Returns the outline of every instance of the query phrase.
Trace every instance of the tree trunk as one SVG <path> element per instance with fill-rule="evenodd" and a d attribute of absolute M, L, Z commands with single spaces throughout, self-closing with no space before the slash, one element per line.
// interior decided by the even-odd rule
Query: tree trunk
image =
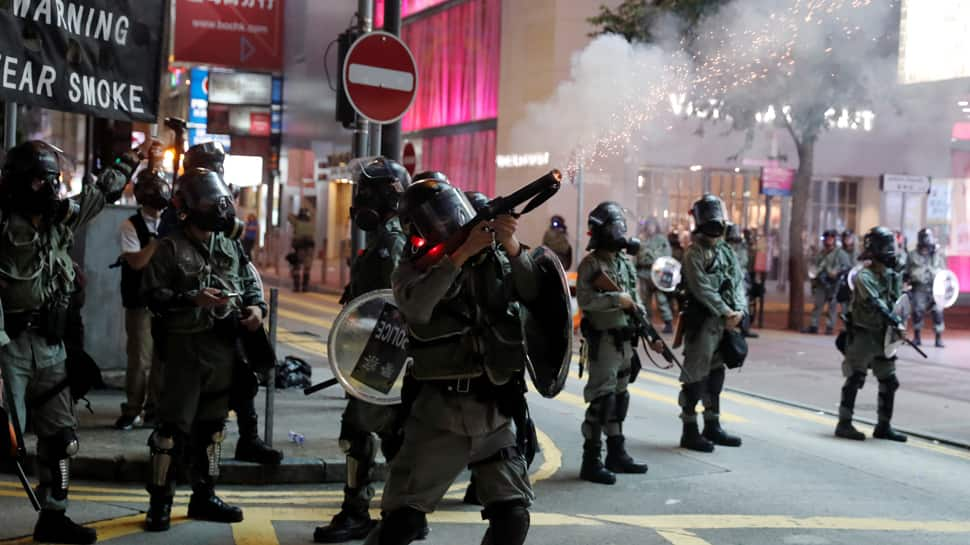
<path fill-rule="evenodd" d="M 814 164 L 814 149 L 817 137 L 813 135 L 795 141 L 799 159 L 799 164 L 793 189 L 789 241 L 789 278 L 790 300 L 788 323 L 788 328 L 798 331 L 802 329 L 804 322 L 804 285 L 807 271 L 803 236 L 811 193 L 811 187 Z"/>

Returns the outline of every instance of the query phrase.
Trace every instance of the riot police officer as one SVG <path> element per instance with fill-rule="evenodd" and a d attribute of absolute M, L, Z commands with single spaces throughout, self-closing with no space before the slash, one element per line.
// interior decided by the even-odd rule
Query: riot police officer
<path fill-rule="evenodd" d="M 97 539 L 96 531 L 76 524 L 66 516 L 70 460 L 78 451 L 77 422 L 70 390 L 64 386 L 67 372 L 64 342 L 68 308 L 75 284 L 75 270 L 69 253 L 77 230 L 89 222 L 108 204 L 118 199 L 139 161 L 134 152 L 127 153 L 105 170 L 94 184 L 87 184 L 76 199 L 65 199 L 61 179 L 60 150 L 42 141 L 27 141 L 7 151 L 0 175 L 0 297 L 4 314 L 0 339 L 0 369 L 13 399 L 5 399 L 20 417 L 19 423 L 24 426 L 28 407 L 38 442 L 37 448 L 39 489 L 42 510 L 34 530 L 35 541 L 62 543 L 94 543 Z"/>
<path fill-rule="evenodd" d="M 582 330 L 589 347 L 589 374 L 584 391 L 584 399 L 588 404 L 581 430 L 584 440 L 580 478 L 602 484 L 615 484 L 615 473 L 646 473 L 648 466 L 636 462 L 626 451 L 622 426 L 628 413 L 630 397 L 627 390 L 636 357 L 636 331 L 628 313 L 641 304 L 637 293 L 635 265 L 622 252 L 637 255 L 640 242 L 626 237 L 627 227 L 622 208 L 617 203 L 607 201 L 598 205 L 588 216 L 590 239 L 587 250 L 591 250 L 580 263 L 577 276 L 577 300 L 584 317 Z M 606 434 L 607 452 L 605 467 L 601 460 L 602 437 Z M 603 287 L 603 275 L 613 282 L 613 286 Z M 606 289 L 615 286 L 621 290 Z"/>
<path fill-rule="evenodd" d="M 160 344 L 165 364 L 163 382 L 166 386 L 160 398 L 158 425 L 149 439 L 151 474 L 147 488 L 151 496 L 145 527 L 150 531 L 168 531 L 175 484 L 174 467 L 184 451 L 189 462 L 192 488 L 188 511 L 189 518 L 219 522 L 239 522 L 244 516 L 239 508 L 225 504 L 214 492 L 215 480 L 219 473 L 219 461 L 235 366 L 240 356 L 237 341 L 243 330 L 256 331 L 261 327 L 266 308 L 257 280 L 247 265 L 241 246 L 224 234 L 238 229 L 231 193 L 216 172 L 204 169 L 192 169 L 180 178 L 181 203 L 178 211 L 182 226 L 161 241 L 143 277 L 142 292 L 151 308 L 165 323 L 164 338 Z"/>
<path fill-rule="evenodd" d="M 355 224 L 369 234 L 367 248 L 352 262 L 350 280 L 341 300 L 344 304 L 368 292 L 391 287 L 391 275 L 402 257 L 407 239 L 401 228 L 397 213 L 399 200 L 412 180 L 403 166 L 392 160 L 377 158 L 362 165 L 356 176 L 351 211 Z M 371 485 L 370 473 L 374 466 L 377 448 L 374 433 L 381 437 L 380 446 L 386 459 L 391 461 L 400 447 L 403 431 L 400 405 L 388 406 L 374 405 L 352 397 L 343 412 L 340 435 L 340 445 L 346 456 L 347 475 L 341 511 L 334 516 L 329 525 L 317 528 L 314 533 L 314 542 L 331 543 L 365 538 L 374 526 L 368 510 L 375 491 Z"/>
<path fill-rule="evenodd" d="M 641 230 L 643 237 L 641 247 L 636 259 L 636 267 L 639 280 L 639 292 L 642 303 L 648 316 L 650 315 L 651 301 L 656 297 L 657 307 L 664 325 L 663 333 L 668 334 L 673 333 L 672 321 L 673 317 L 666 294 L 654 286 L 651 277 L 651 269 L 655 260 L 660 257 L 670 257 L 672 252 L 668 238 L 661 233 L 659 223 L 656 218 L 651 217 L 645 221 Z"/>
<path fill-rule="evenodd" d="M 573 260 L 573 249 L 568 239 L 567 227 L 564 218 L 560 215 L 553 215 L 550 219 L 549 227 L 544 234 L 542 244 L 552 250 L 559 257 L 564 269 L 568 270 L 572 266 Z"/>
<path fill-rule="evenodd" d="M 841 243 L 843 251 L 845 251 L 848 256 L 850 265 L 854 266 L 860 257 L 860 253 L 856 243 L 856 236 L 853 230 L 849 229 L 842 232 L 841 237 Z"/>
<path fill-rule="evenodd" d="M 837 320 L 837 312 L 836 295 L 839 277 L 842 272 L 852 266 L 847 253 L 836 245 L 838 235 L 837 231 L 830 229 L 824 232 L 821 239 L 823 245 L 814 258 L 813 265 L 817 275 L 812 281 L 812 290 L 814 305 L 810 324 L 802 333 L 818 333 L 820 315 L 824 307 L 828 308 L 825 332 L 828 335 L 832 334 Z"/>
<path fill-rule="evenodd" d="M 916 250 L 910 251 L 906 266 L 907 278 L 912 287 L 914 344 L 921 345 L 921 331 L 923 326 L 925 314 L 929 310 L 934 324 L 935 342 L 936 347 L 943 348 L 942 334 L 944 330 L 943 309 L 935 305 L 933 295 L 933 282 L 936 274 L 942 270 L 946 270 L 947 266 L 945 257 L 938 247 L 932 229 L 923 227 L 918 233 L 918 240 Z"/>
<path fill-rule="evenodd" d="M 724 432 L 719 421 L 720 395 L 723 389 L 726 371 L 722 357 L 718 350 L 725 329 L 738 327 L 743 320 L 747 304 L 741 271 L 733 252 L 723 240 L 727 221 L 723 204 L 718 197 L 707 194 L 693 204 L 691 212 L 695 223 L 693 242 L 685 252 L 682 273 L 685 286 L 683 315 L 685 335 L 685 344 L 680 401 L 682 409 L 683 430 L 680 444 L 682 448 L 703 452 L 712 452 L 715 445 L 738 447 L 742 439 Z M 697 421 L 696 406 L 699 401 L 704 402 L 704 431 L 700 433 Z"/>
<path fill-rule="evenodd" d="M 725 241 L 733 253 L 734 257 L 741 272 L 743 285 L 741 288 L 750 300 L 752 288 L 752 274 L 750 271 L 750 247 L 739 226 L 735 223 L 729 222 L 726 228 Z M 745 317 L 740 326 L 741 331 L 744 336 L 748 338 L 759 338 L 758 334 L 751 331 L 751 312 L 746 312 Z"/>
<path fill-rule="evenodd" d="M 867 263 L 855 277 L 849 312 L 847 316 L 848 329 L 842 369 L 846 380 L 842 388 L 838 424 L 835 430 L 835 436 L 855 440 L 865 440 L 865 435 L 852 426 L 852 418 L 858 390 L 863 387 L 869 368 L 879 381 L 877 409 L 878 422 L 872 435 L 877 438 L 903 442 L 908 438 L 892 429 L 890 422 L 893 414 L 895 393 L 900 385 L 895 373 L 895 357 L 885 358 L 885 339 L 887 327 L 902 328 L 904 321 L 891 310 L 901 293 L 902 277 L 895 269 L 897 265 L 893 231 L 885 227 L 875 227 L 865 235 L 863 257 Z"/>
<path fill-rule="evenodd" d="M 522 384 L 514 379 L 521 375 L 526 363 L 520 303 L 538 297 L 538 281 L 534 262 L 515 236 L 517 221 L 508 215 L 475 226 L 457 249 L 443 256 L 442 243 L 456 234 L 476 214 L 465 196 L 453 186 L 435 179 L 412 184 L 402 198 L 401 219 L 406 232 L 422 239 L 426 254 L 403 261 L 393 275 L 394 296 L 409 327 L 408 353 L 413 360 L 406 389 L 414 392 L 401 450 L 391 464 L 382 502 L 382 522 L 365 543 L 372 545 L 406 544 L 414 540 L 459 472 L 469 466 L 478 484 L 478 498 L 484 506 L 482 516 L 490 522 L 483 543 L 523 544 L 530 526 L 529 507 L 534 498 L 523 454 L 518 451 L 508 407 L 522 401 Z M 439 256 L 433 265 L 422 268 L 423 260 Z M 498 243 L 505 251 L 492 251 Z"/>

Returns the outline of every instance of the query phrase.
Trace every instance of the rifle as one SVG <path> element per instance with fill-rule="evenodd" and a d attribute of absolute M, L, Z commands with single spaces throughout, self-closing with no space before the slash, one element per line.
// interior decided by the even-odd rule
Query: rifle
<path fill-rule="evenodd" d="M 304 395 L 308 396 L 319 391 L 326 389 L 338 384 L 338 380 L 336 378 L 332 378 L 306 388 L 303 391 Z"/>
<path fill-rule="evenodd" d="M 491 221 L 501 215 L 511 215 L 516 218 L 533 210 L 549 199 L 559 190 L 561 182 L 561 173 L 557 170 L 553 170 L 548 173 L 506 197 L 501 196 L 492 200 L 458 231 L 448 239 L 429 248 L 417 257 L 416 265 L 419 270 L 426 270 L 436 263 L 443 255 L 449 255 L 455 252 L 467 239 L 469 235 L 476 226 L 484 222 Z M 515 208 L 527 202 L 525 208 L 520 212 L 515 212 Z"/>
<path fill-rule="evenodd" d="M 16 474 L 27 496 L 35 511 L 41 511 L 41 505 L 24 471 L 22 462 L 26 459 L 26 451 L 18 415 L 9 381 L 3 379 L 4 393 L 7 409 L 0 407 L 0 424 L 6 423 L 10 434 L 2 439 L 9 439 L 12 444 L 3 446 L 10 446 L 10 452 L 0 453 L 4 456 L 8 455 L 12 457 Z M 0 439 L 3 444 L 7 442 Z"/>
<path fill-rule="evenodd" d="M 645 310 L 637 304 L 634 308 L 628 311 L 639 339 L 655 351 L 661 354 L 664 359 L 670 364 L 675 365 L 689 378 L 689 375 L 667 344 L 646 317 Z M 593 282 L 594 287 L 603 292 L 624 292 L 608 275 L 601 271 Z M 658 342 L 661 346 L 660 350 L 653 348 Z M 649 350 L 646 355 L 649 357 Z"/>
<path fill-rule="evenodd" d="M 900 326 L 904 323 L 902 319 L 882 305 L 875 302 L 870 303 L 882 316 L 888 322 L 888 326 L 896 329 L 899 339 L 912 348 L 925 359 L 928 359 L 928 355 L 924 352 L 910 339 L 905 336 L 905 330 L 900 329 Z"/>

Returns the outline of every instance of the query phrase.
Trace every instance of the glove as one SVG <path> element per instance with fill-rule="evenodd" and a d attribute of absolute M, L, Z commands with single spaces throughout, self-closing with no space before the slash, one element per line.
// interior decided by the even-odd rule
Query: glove
<path fill-rule="evenodd" d="M 124 189 L 141 160 L 139 156 L 133 149 L 121 155 L 100 175 L 95 184 L 96 188 L 104 195 L 107 203 L 114 203 L 120 198 L 124 191 Z"/>

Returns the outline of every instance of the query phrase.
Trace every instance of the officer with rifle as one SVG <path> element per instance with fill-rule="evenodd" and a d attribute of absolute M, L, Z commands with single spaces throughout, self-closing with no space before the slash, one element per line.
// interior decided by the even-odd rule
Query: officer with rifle
<path fill-rule="evenodd" d="M 449 183 L 431 179 L 412 184 L 402 198 L 400 213 L 405 232 L 411 237 L 409 255 L 393 274 L 394 298 L 408 325 L 407 353 L 413 361 L 404 388 L 404 404 L 411 406 L 401 450 L 391 463 L 382 503 L 382 521 L 365 543 L 369 545 L 411 544 L 426 524 L 426 515 L 434 510 L 459 472 L 469 467 L 476 479 L 483 518 L 490 522 L 482 544 L 522 545 L 530 527 L 529 507 L 534 498 L 527 471 L 527 454 L 521 450 L 512 420 L 527 413 L 522 375 L 528 363 L 523 334 L 524 307 L 540 293 L 537 262 L 516 237 L 517 222 L 508 203 L 521 203 L 520 197 L 533 198 L 523 211 L 528 212 L 553 195 L 559 186 L 558 172 L 553 172 L 507 198 L 498 197 L 477 215 L 465 195 Z"/>
<path fill-rule="evenodd" d="M 933 290 L 933 284 L 937 273 L 947 269 L 946 259 L 943 253 L 939 248 L 931 228 L 923 228 L 918 233 L 918 240 L 916 249 L 909 252 L 909 257 L 906 264 L 906 278 L 912 287 L 911 296 L 913 303 L 913 316 L 914 344 L 921 345 L 921 333 L 925 316 L 928 310 L 932 317 L 935 336 L 935 347 L 943 348 L 942 334 L 945 328 L 942 308 L 934 303 Z"/>
<path fill-rule="evenodd" d="M 156 346 L 165 362 L 157 428 L 149 438 L 151 474 L 147 488 L 151 497 L 145 528 L 150 531 L 169 530 L 177 466 L 184 454 L 189 460 L 192 491 L 187 513 L 190 518 L 227 523 L 242 521 L 243 513 L 239 508 L 225 504 L 214 492 L 233 380 L 234 370 L 242 357 L 255 366 L 253 354 L 242 350 L 248 332 L 259 333 L 267 310 L 258 282 L 246 260 L 241 246 L 226 234 L 237 231 L 240 223 L 235 214 L 232 195 L 218 173 L 204 169 L 191 169 L 180 178 L 179 228 L 161 240 L 144 274 L 141 290 L 149 307 L 165 324 L 163 338 Z"/>
<path fill-rule="evenodd" d="M 7 151 L 0 175 L 0 297 L 3 319 L 0 329 L 0 368 L 7 393 L 5 399 L 9 413 L 19 415 L 18 424 L 22 431 L 29 406 L 32 426 L 38 438 L 37 453 L 40 504 L 42 509 L 33 533 L 35 541 L 57 543 L 95 543 L 97 531 L 78 525 L 66 516 L 70 459 L 78 453 L 77 423 L 70 388 L 64 343 L 70 299 L 75 288 L 75 270 L 69 253 L 77 230 L 87 224 L 109 203 L 116 202 L 141 159 L 133 151 L 126 153 L 108 166 L 93 184 L 86 184 L 76 199 L 63 198 L 61 151 L 42 141 L 27 141 Z"/>
<path fill-rule="evenodd" d="M 683 428 L 680 447 L 701 452 L 713 452 L 715 445 L 736 447 L 741 445 L 741 439 L 724 431 L 719 422 L 720 397 L 726 376 L 725 359 L 721 347 L 726 331 L 734 329 L 741 324 L 748 306 L 744 288 L 743 273 L 732 250 L 723 239 L 727 222 L 722 201 L 716 196 L 707 194 L 693 204 L 691 212 L 694 222 L 693 243 L 686 249 L 683 265 L 683 310 L 678 330 L 684 341 L 684 365 L 681 375 L 682 388 L 680 396 L 682 411 Z M 700 434 L 695 407 L 699 401 L 704 402 L 704 431 Z"/>
<path fill-rule="evenodd" d="M 848 328 L 842 368 L 845 382 L 842 388 L 838 424 L 834 432 L 837 437 L 862 441 L 866 436 L 852 425 L 852 418 L 858 390 L 863 387 L 868 371 L 872 370 L 879 382 L 877 410 L 878 422 L 872 435 L 876 438 L 905 442 L 907 437 L 893 429 L 890 423 L 893 414 L 895 394 L 900 385 L 896 376 L 895 357 L 886 357 L 885 344 L 887 328 L 903 329 L 905 321 L 892 311 L 902 290 L 902 275 L 896 272 L 897 259 L 894 235 L 888 228 L 879 226 L 872 229 L 865 235 L 862 259 L 866 260 L 866 265 L 855 277 L 849 312 L 846 316 Z"/>
<path fill-rule="evenodd" d="M 356 176 L 351 211 L 355 225 L 369 233 L 366 249 L 352 262 L 350 280 L 341 299 L 341 303 L 346 303 L 370 291 L 390 288 L 392 274 L 402 257 L 407 240 L 397 215 L 399 201 L 411 182 L 411 177 L 403 166 L 395 161 L 379 157 L 362 163 Z M 380 436 L 380 447 L 386 460 L 392 460 L 400 447 L 403 436 L 401 405 L 376 405 L 351 397 L 342 415 L 339 443 L 346 457 L 347 471 L 343 505 L 327 526 L 318 527 L 314 533 L 314 541 L 320 543 L 334 543 L 365 538 L 374 525 L 369 513 L 371 500 L 374 494 L 370 474 L 375 465 L 377 447 L 374 434 Z M 432 173 L 422 173 L 417 179 L 428 179 L 433 177 Z"/>
<path fill-rule="evenodd" d="M 610 485 L 615 483 L 615 473 L 645 474 L 649 466 L 637 462 L 626 452 L 622 426 L 627 416 L 630 398 L 627 387 L 640 365 L 637 354 L 638 338 L 632 313 L 643 312 L 637 292 L 637 278 L 634 264 L 623 252 L 635 256 L 639 249 L 639 240 L 626 238 L 627 227 L 622 206 L 610 201 L 599 204 L 588 216 L 590 240 L 586 250 L 591 250 L 579 264 L 577 279 L 577 300 L 583 315 L 581 330 L 587 346 L 589 376 L 584 391 L 584 399 L 588 404 L 581 430 L 584 440 L 580 478 L 591 482 Z M 605 466 L 602 460 L 602 437 L 606 434 L 607 452 Z"/>

